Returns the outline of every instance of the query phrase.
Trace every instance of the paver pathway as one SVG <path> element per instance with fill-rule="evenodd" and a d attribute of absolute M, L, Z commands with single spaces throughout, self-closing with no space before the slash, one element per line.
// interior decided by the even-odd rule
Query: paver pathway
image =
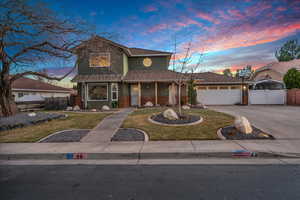
<path fill-rule="evenodd" d="M 81 142 L 93 143 L 106 142 L 110 142 L 114 134 L 122 124 L 123 120 L 135 109 L 132 108 L 126 108 L 116 113 L 105 118 L 93 129 L 84 137 L 81 140 Z"/>

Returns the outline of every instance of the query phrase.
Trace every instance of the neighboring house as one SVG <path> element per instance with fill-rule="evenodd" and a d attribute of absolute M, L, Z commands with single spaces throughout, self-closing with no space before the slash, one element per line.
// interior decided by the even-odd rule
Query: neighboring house
<path fill-rule="evenodd" d="M 172 105 L 177 103 L 177 99 L 178 89 L 175 82 L 180 73 L 168 70 L 170 60 L 172 53 L 138 48 L 130 48 L 116 43 L 98 36 L 95 36 L 75 47 L 73 51 L 78 56 L 78 73 L 72 81 L 77 82 L 78 92 L 81 98 L 81 106 L 88 109 L 95 108 L 100 108 L 104 105 L 112 106 L 117 103 L 119 107 L 139 106 L 143 106 L 149 101 L 156 105 Z M 230 104 L 238 103 L 242 103 L 241 91 L 243 83 L 237 79 L 211 73 L 199 73 L 194 75 L 199 85 L 204 85 L 198 90 L 206 89 L 212 92 L 216 90 L 221 92 L 215 92 L 217 96 L 210 96 L 211 94 L 207 92 L 208 99 L 212 98 L 223 99 L 218 96 L 221 93 L 229 97 L 232 95 L 231 91 L 234 90 L 239 94 L 239 99 L 231 100 Z M 183 85 L 181 99 L 182 103 L 187 103 L 187 89 Z M 222 104 L 228 104 L 225 97 L 223 101 L 215 102 Z M 189 79 L 187 75 L 185 80 Z"/>
<path fill-rule="evenodd" d="M 21 97 L 21 99 L 26 95 L 36 96 L 40 96 L 45 98 L 50 97 L 69 97 L 72 91 L 71 89 L 61 87 L 49 84 L 41 81 L 23 77 L 13 82 L 12 87 L 12 92 L 14 96 L 16 103 Z"/>
<path fill-rule="evenodd" d="M 256 70 L 254 74 L 252 79 L 255 81 L 258 81 L 266 79 L 270 79 L 279 81 L 283 81 L 283 77 L 284 75 L 289 69 L 294 68 L 300 70 L 300 59 L 295 59 L 295 60 L 284 62 L 274 62 L 267 65 Z"/>

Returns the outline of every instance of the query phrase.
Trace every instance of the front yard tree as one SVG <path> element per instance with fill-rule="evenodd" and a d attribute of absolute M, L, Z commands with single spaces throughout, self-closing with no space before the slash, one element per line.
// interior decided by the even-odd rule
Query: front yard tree
<path fill-rule="evenodd" d="M 226 69 L 224 69 L 222 73 L 223 73 L 223 75 L 230 77 L 234 76 L 233 75 L 230 69 L 228 68 Z"/>
<path fill-rule="evenodd" d="M 177 76 L 175 82 L 177 84 L 178 88 L 178 108 L 180 116 L 182 113 L 181 95 L 182 91 L 182 86 L 186 85 L 185 86 L 192 90 L 188 91 L 188 93 L 190 93 L 192 99 L 195 94 L 193 90 L 195 90 L 194 85 L 194 73 L 198 72 L 198 70 L 203 59 L 203 53 L 199 54 L 200 53 L 191 53 L 191 42 L 189 42 L 186 47 L 184 55 L 183 55 L 181 59 L 179 55 L 179 59 L 177 61 L 176 59 L 176 47 L 175 50 L 173 56 L 173 68 L 177 73 L 178 71 Z M 192 62 L 194 57 L 195 57 L 198 56 L 198 58 L 197 62 L 193 64 Z M 176 44 L 175 42 L 175 48 Z"/>
<path fill-rule="evenodd" d="M 280 50 L 275 52 L 275 56 L 279 62 L 284 61 L 288 61 L 296 59 L 300 59 L 300 45 L 298 45 L 298 41 L 296 40 L 288 40 L 280 49 Z"/>
<path fill-rule="evenodd" d="M 283 79 L 287 89 L 298 88 L 300 88 L 300 71 L 296 70 L 298 69 L 293 68 L 291 69 L 289 69 L 286 74 L 285 74 Z"/>
<path fill-rule="evenodd" d="M 63 76 L 59 77 L 51 77 L 44 73 L 39 72 L 37 65 L 56 60 L 64 59 L 69 61 L 73 58 L 71 48 L 79 42 L 79 38 L 83 33 L 83 24 L 78 22 L 74 23 L 66 18 L 58 15 L 52 11 L 43 4 L 25 0 L 6 0 L 0 2 L 0 56 L 1 60 L 0 67 L 0 99 L 1 111 L 4 116 L 9 116 L 15 113 L 13 97 L 12 96 L 11 86 L 14 81 L 24 76 L 31 75 L 53 80 L 61 80 L 71 73 L 71 71 Z"/>

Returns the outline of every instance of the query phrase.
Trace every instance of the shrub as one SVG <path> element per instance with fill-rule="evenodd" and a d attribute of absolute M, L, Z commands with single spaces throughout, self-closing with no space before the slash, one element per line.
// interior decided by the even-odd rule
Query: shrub
<path fill-rule="evenodd" d="M 300 71 L 296 70 L 298 69 L 292 68 L 288 70 L 286 74 L 285 74 L 283 79 L 287 89 L 298 88 L 300 88 Z"/>

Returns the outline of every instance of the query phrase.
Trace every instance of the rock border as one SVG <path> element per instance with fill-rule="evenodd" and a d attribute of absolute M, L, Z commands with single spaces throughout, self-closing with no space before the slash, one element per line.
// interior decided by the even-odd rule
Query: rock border
<path fill-rule="evenodd" d="M 199 120 L 194 122 L 183 124 L 170 124 L 154 121 L 151 117 L 156 114 L 152 114 L 154 115 L 150 115 L 148 118 L 148 121 L 154 124 L 160 125 L 163 126 L 172 126 L 176 127 L 183 126 L 188 126 L 195 125 L 199 124 L 203 122 L 203 117 L 199 116 L 200 118 Z"/>
<path fill-rule="evenodd" d="M 55 135 L 62 133 L 62 132 L 71 131 L 86 130 L 92 130 L 90 129 L 66 129 L 64 130 L 58 131 L 51 134 L 42 138 L 36 142 L 34 143 L 40 143 L 45 140 Z"/>
<path fill-rule="evenodd" d="M 119 129 L 131 129 L 136 130 L 144 134 L 144 141 L 112 141 L 111 139 L 111 142 L 148 142 L 149 140 L 149 135 L 144 131 L 140 129 L 134 128 L 118 128 L 117 130 L 111 138 L 112 140 L 112 138 Z"/>

